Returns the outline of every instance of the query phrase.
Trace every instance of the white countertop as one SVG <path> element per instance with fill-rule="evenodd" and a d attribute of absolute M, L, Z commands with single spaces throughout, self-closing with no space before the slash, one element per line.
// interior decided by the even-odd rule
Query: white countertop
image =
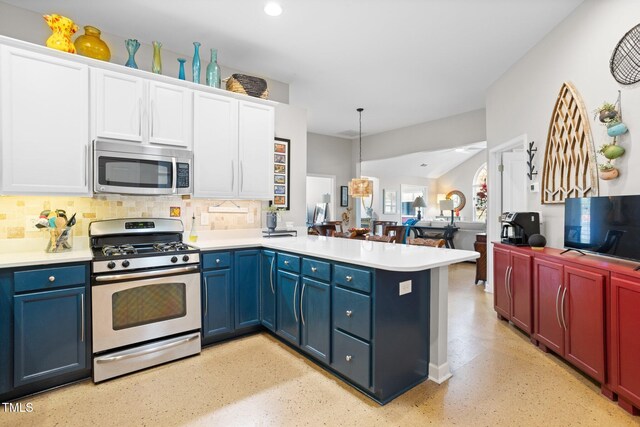
<path fill-rule="evenodd" d="M 359 265 L 380 269 L 394 271 L 419 271 L 475 259 L 480 256 L 478 252 L 406 245 L 339 238 L 306 235 L 297 237 L 277 237 L 267 238 L 247 236 L 234 238 L 202 238 L 191 244 L 198 247 L 202 250 L 217 250 L 253 247 L 260 247 Z"/>
<path fill-rule="evenodd" d="M 188 242 L 204 251 L 262 247 L 277 250 L 391 271 L 419 271 L 479 258 L 479 252 L 456 250 L 357 240 L 316 236 L 282 237 L 264 238 L 256 232 L 236 232 L 203 233 L 196 243 Z M 58 253 L 45 253 L 46 241 L 40 240 L 29 241 L 25 240 L 0 240 L 0 268 L 7 268 L 25 266 L 87 261 L 93 259 L 87 238 L 75 238 L 73 251 Z"/>

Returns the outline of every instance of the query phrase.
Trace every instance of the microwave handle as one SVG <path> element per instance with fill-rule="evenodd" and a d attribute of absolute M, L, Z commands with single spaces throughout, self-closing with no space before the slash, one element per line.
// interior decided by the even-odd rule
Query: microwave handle
<path fill-rule="evenodd" d="M 177 162 L 175 157 L 172 157 L 172 190 L 173 194 L 177 194 Z"/>

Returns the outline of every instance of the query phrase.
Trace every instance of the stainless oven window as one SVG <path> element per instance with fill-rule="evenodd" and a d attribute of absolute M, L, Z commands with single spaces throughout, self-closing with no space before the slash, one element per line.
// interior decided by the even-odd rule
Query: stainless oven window
<path fill-rule="evenodd" d="M 155 160 L 129 159 L 117 157 L 101 156 L 98 159 L 98 181 L 100 185 L 106 185 L 123 187 L 144 188 L 172 188 L 173 175 L 173 166 L 171 161 Z"/>
<path fill-rule="evenodd" d="M 120 330 L 148 324 L 160 322 L 186 316 L 187 310 L 186 283 L 160 283 L 131 288 L 113 293 L 112 298 L 112 330 Z"/>

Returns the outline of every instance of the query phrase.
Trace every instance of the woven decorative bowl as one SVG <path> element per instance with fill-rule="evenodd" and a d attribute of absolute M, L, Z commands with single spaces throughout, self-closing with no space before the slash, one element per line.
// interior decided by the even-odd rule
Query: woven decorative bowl
<path fill-rule="evenodd" d="M 258 98 L 267 99 L 269 92 L 267 87 L 267 83 L 264 79 L 256 77 L 240 74 L 234 74 L 228 78 L 226 82 L 226 89 L 232 92 L 244 94 Z"/>

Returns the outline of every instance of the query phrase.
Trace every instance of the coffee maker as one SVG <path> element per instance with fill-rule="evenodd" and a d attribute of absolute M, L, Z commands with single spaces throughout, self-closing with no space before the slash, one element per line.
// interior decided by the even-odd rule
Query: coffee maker
<path fill-rule="evenodd" d="M 501 215 L 502 230 L 501 235 L 501 242 L 508 244 L 520 246 L 527 246 L 529 237 L 534 234 L 539 234 L 540 230 L 539 213 L 535 212 L 506 212 Z"/>

